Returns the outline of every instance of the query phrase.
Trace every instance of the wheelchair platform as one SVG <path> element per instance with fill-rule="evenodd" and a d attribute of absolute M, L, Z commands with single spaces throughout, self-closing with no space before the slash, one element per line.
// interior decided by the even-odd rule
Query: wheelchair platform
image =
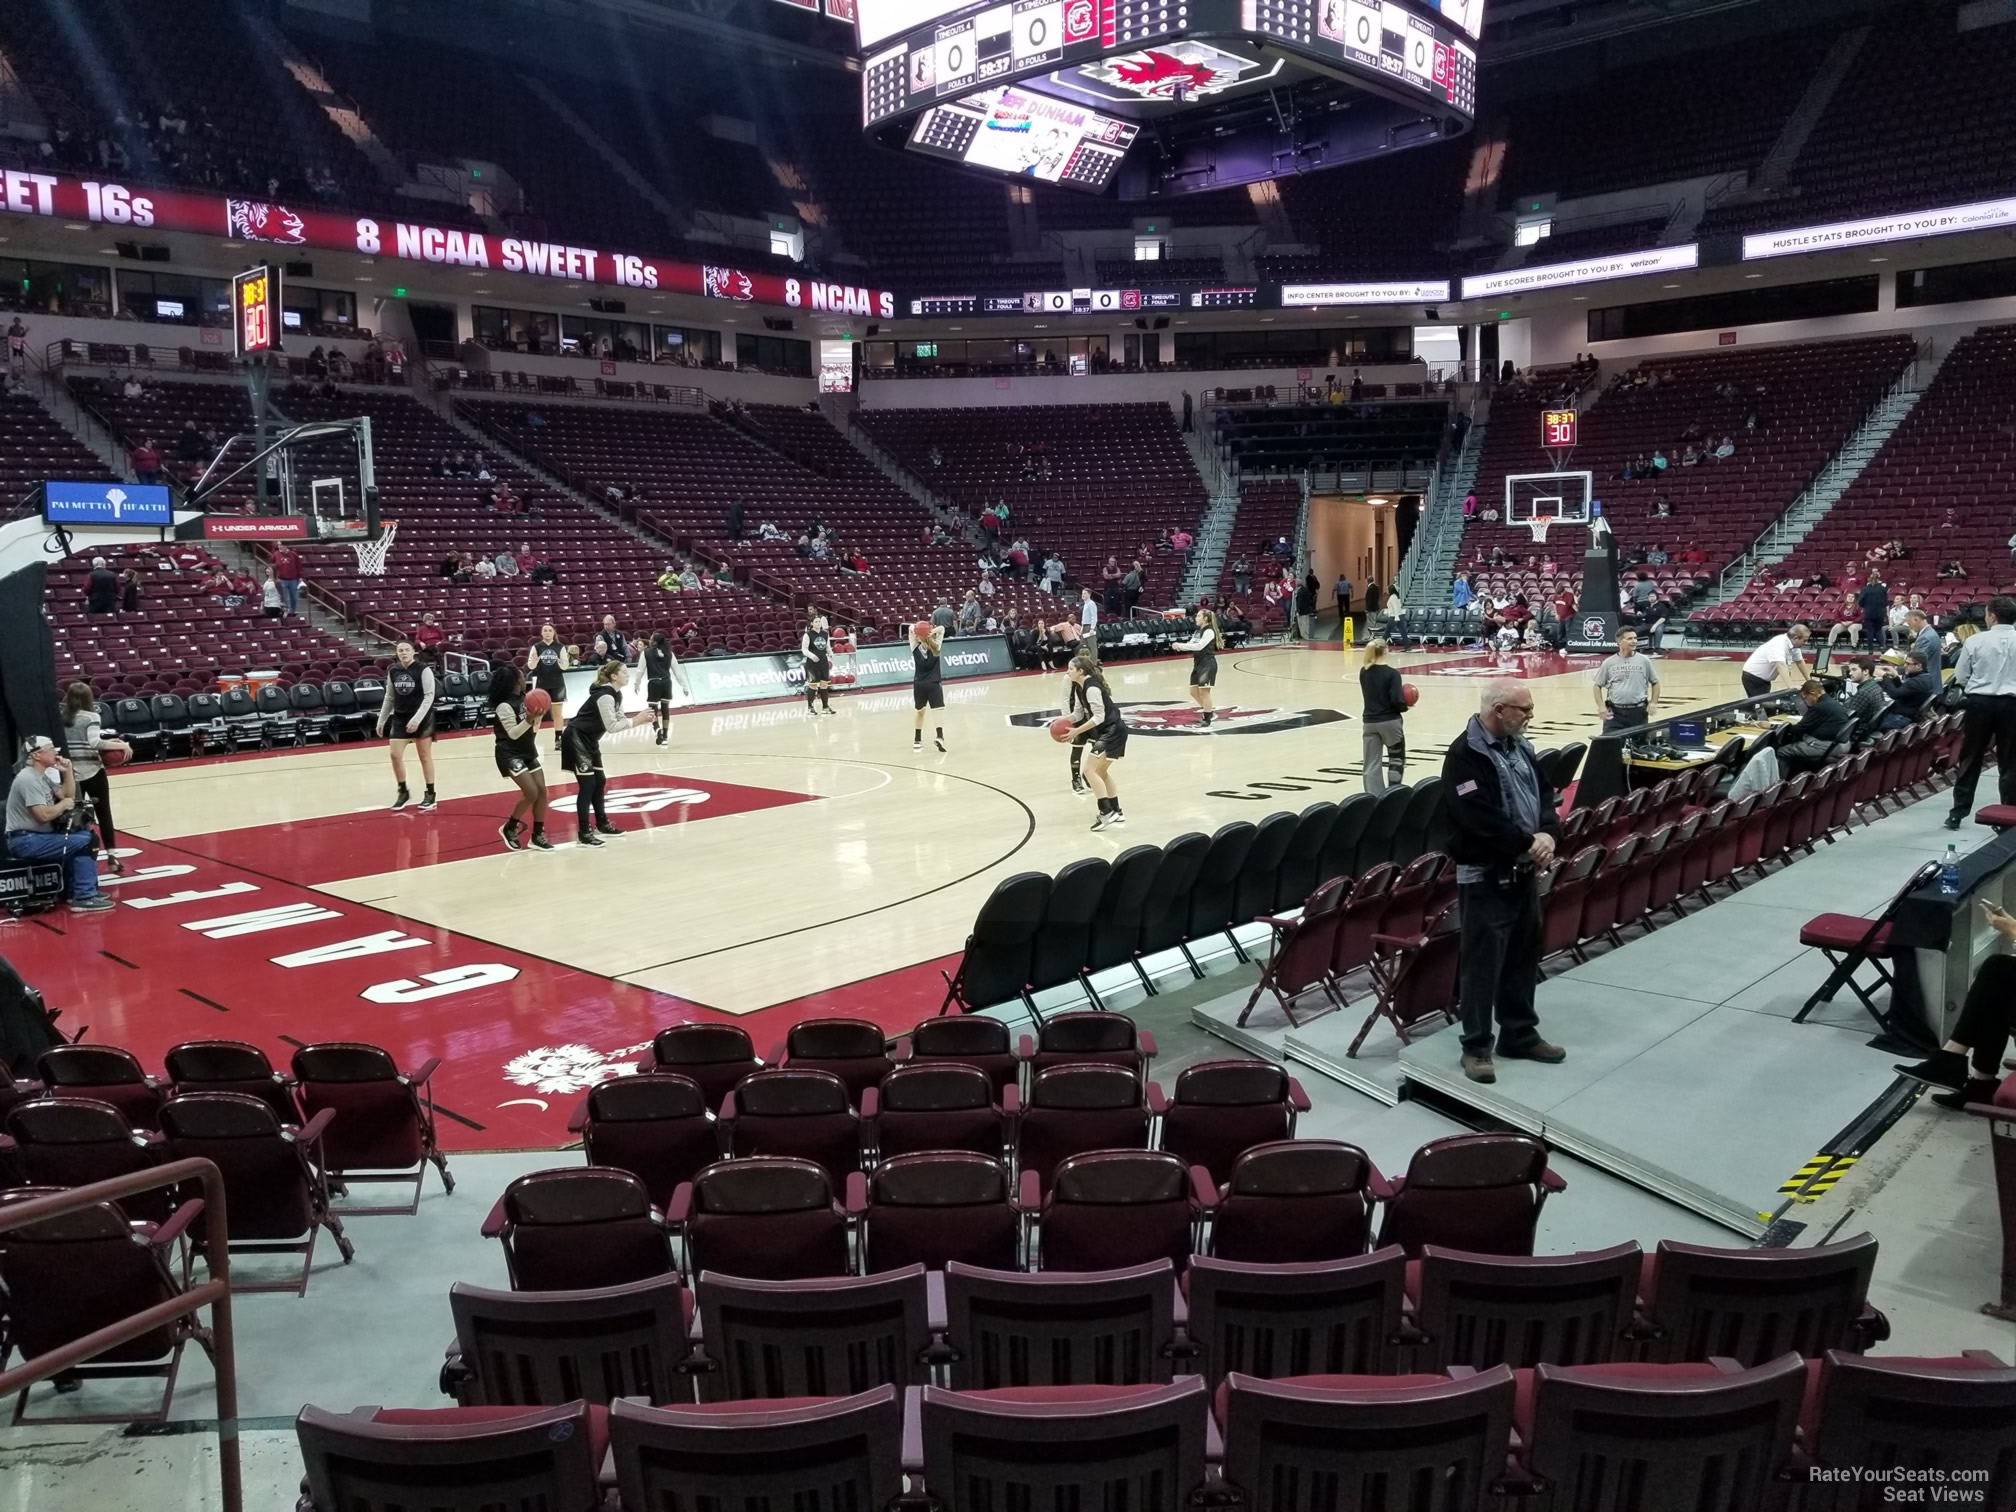
<path fill-rule="evenodd" d="M 1193 1021 L 1233 1043 L 1315 1070 L 1387 1103 L 1427 1091 L 1479 1124 L 1514 1127 L 1753 1239 L 1792 1201 L 1799 1175 L 1816 1154 L 1850 1148 L 1849 1134 L 1894 1086 L 1896 1057 L 1868 1046 L 1879 1027 L 1846 989 L 1799 1024 L 1792 1018 L 1829 973 L 1826 960 L 1797 941 L 1804 920 L 1823 911 L 1875 916 L 1919 863 L 1941 854 L 1952 836 L 1938 825 L 1949 804 L 1943 793 L 1855 832 L 1717 903 L 1543 981 L 1539 995 L 1542 1032 L 1570 1052 L 1558 1066 L 1500 1060 L 1495 1084 L 1483 1087 L 1464 1078 L 1453 1024 L 1400 1046 L 1388 1025 L 1376 1024 L 1356 1058 L 1345 1053 L 1370 1004 L 1358 1003 L 1290 1027 L 1276 1004 L 1263 998 L 1243 1031 L 1231 1026 L 1244 997 L 1199 1005 Z M 1960 833 L 1963 846 L 1987 842 L 1990 832 L 1968 825 Z"/>

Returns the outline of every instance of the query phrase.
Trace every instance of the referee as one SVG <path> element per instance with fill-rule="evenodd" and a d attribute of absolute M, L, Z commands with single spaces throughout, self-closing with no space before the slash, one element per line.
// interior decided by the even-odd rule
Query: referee
<path fill-rule="evenodd" d="M 1626 627 L 1616 637 L 1617 650 L 1600 664 L 1594 679 L 1596 710 L 1603 721 L 1603 734 L 1646 725 L 1657 694 L 1659 681 L 1656 668 L 1649 657 L 1637 653 L 1637 632 Z"/>
<path fill-rule="evenodd" d="M 1965 693 L 1963 739 L 1953 791 L 1953 809 L 1944 821 L 1944 828 L 1955 831 L 1972 811 L 1977 784 L 1988 747 L 1992 743 L 1997 751 L 1999 802 L 2016 805 L 2016 627 L 2016 599 L 2005 595 L 1992 598 L 1986 608 L 1987 628 L 1965 640 L 1951 679 Z"/>

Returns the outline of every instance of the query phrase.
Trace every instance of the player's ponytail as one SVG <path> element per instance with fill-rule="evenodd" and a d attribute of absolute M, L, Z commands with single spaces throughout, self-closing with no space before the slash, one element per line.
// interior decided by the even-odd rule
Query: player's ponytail
<path fill-rule="evenodd" d="M 1214 650 L 1223 650 L 1225 646 L 1225 639 L 1216 614 L 1209 608 L 1198 610 L 1197 621 L 1199 627 L 1208 630 L 1211 634 Z"/>

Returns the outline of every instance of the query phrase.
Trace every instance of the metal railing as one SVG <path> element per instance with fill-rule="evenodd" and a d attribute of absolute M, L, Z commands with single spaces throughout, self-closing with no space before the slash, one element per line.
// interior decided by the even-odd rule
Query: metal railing
<path fill-rule="evenodd" d="M 185 1159 L 155 1168 L 0 1207 L 0 1234 L 97 1204 L 198 1180 L 201 1184 L 205 1235 L 203 1246 L 208 1278 L 203 1284 L 184 1288 L 178 1295 L 0 1373 L 0 1400 L 51 1378 L 207 1306 L 212 1309 L 211 1331 L 217 1405 L 220 1512 L 242 1512 L 243 1499 L 225 1189 L 219 1168 L 207 1159 Z"/>

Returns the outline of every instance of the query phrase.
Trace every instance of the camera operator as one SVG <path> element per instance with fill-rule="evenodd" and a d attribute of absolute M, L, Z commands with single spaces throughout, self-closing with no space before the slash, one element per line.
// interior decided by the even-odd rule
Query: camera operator
<path fill-rule="evenodd" d="M 67 867 L 70 908 L 81 913 L 113 909 L 114 901 L 99 889 L 88 813 L 80 813 L 75 770 L 48 736 L 34 736 L 27 742 L 29 755 L 12 780 L 6 803 L 5 823 L 8 851 L 17 860 L 59 860 Z"/>

